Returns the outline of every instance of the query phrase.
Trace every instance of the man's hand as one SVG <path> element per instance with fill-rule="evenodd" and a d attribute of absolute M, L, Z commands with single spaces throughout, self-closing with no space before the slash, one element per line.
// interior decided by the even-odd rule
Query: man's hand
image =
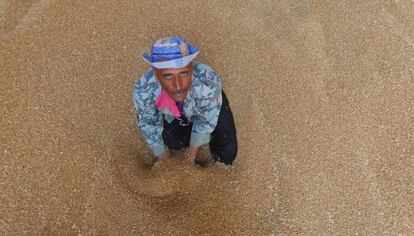
<path fill-rule="evenodd" d="M 196 162 L 195 162 L 199 148 L 200 147 L 196 147 L 190 146 L 188 150 L 187 151 L 187 160 L 189 164 L 194 165 L 195 165 Z"/>
<path fill-rule="evenodd" d="M 158 161 L 169 157 L 170 153 L 169 155 L 169 152 L 164 152 L 164 153 L 160 155 L 155 158 L 155 161 Z"/>

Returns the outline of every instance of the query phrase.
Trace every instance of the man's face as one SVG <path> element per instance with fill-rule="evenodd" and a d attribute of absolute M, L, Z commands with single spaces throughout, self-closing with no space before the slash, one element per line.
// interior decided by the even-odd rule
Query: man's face
<path fill-rule="evenodd" d="M 155 73 L 157 78 L 165 91 L 169 94 L 172 99 L 176 101 L 183 101 L 187 97 L 189 89 L 191 85 L 192 77 L 192 65 L 191 62 L 188 66 L 176 69 L 158 69 L 154 68 Z"/>

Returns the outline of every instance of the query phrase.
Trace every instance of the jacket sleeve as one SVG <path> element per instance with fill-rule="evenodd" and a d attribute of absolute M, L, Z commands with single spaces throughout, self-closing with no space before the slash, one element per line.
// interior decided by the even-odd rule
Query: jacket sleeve
<path fill-rule="evenodd" d="M 154 155 L 158 156 L 167 151 L 166 150 L 162 136 L 163 128 L 163 119 L 162 115 L 155 106 L 153 97 L 151 89 L 150 90 L 151 85 L 147 85 L 143 84 L 142 79 L 136 83 L 134 90 L 134 94 L 133 98 L 137 114 L 136 119 L 137 125 L 141 131 L 143 135 L 150 147 Z"/>
<path fill-rule="evenodd" d="M 198 112 L 194 118 L 190 141 L 190 145 L 196 147 L 209 143 L 211 138 L 211 134 L 214 130 L 217 124 L 219 115 L 221 109 L 222 101 L 222 87 L 219 75 L 214 71 L 210 67 L 210 70 L 204 71 L 204 75 L 200 79 L 201 82 L 199 87 L 197 89 L 197 107 Z"/>

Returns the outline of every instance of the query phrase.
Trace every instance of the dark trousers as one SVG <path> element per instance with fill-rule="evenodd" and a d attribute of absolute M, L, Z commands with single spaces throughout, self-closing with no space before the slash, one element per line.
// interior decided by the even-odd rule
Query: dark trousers
<path fill-rule="evenodd" d="M 235 124 L 229 103 L 224 92 L 222 92 L 223 101 L 219 116 L 217 125 L 214 131 L 213 131 L 209 145 L 212 156 L 215 160 L 231 165 L 235 159 L 237 154 L 237 141 Z M 191 121 L 188 126 L 181 126 L 179 119 L 175 119 L 170 123 L 164 120 L 164 128 L 163 133 L 164 143 L 171 149 L 178 150 L 189 146 L 192 127 L 193 123 Z"/>

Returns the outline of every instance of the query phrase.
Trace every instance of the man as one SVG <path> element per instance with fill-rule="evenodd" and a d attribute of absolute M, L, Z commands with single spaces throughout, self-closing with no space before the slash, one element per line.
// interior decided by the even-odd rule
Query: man
<path fill-rule="evenodd" d="M 194 60 L 200 50 L 179 37 L 170 37 L 158 40 L 152 45 L 151 52 L 143 54 L 143 59 L 152 66 L 136 83 L 134 89 L 134 102 L 137 112 L 137 124 L 155 156 L 156 160 L 162 159 L 169 155 L 166 146 L 170 149 L 176 150 L 187 148 L 187 156 L 190 163 L 195 164 L 198 151 L 200 146 L 209 144 L 212 157 L 216 160 L 231 165 L 236 157 L 237 153 L 237 141 L 234 120 L 226 96 L 222 90 L 220 76 L 210 66 Z"/>

